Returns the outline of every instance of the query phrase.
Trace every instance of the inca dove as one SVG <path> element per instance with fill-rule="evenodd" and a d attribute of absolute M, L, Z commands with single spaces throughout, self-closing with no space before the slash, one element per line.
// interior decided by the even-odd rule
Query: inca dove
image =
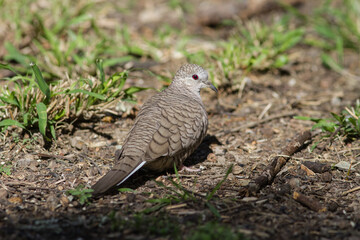
<path fill-rule="evenodd" d="M 176 73 L 172 82 L 168 88 L 150 98 L 143 106 L 137 116 L 134 124 L 127 136 L 122 149 L 115 159 L 116 165 L 92 187 L 94 190 L 93 195 L 98 195 L 104 193 L 111 188 L 122 183 L 129 177 L 143 166 L 151 170 L 159 172 L 173 168 L 174 162 L 180 169 L 183 162 L 201 143 L 206 133 L 208 125 L 207 113 L 206 112 L 200 96 L 200 88 L 209 87 L 216 92 L 217 90 L 208 79 L 208 73 L 200 66 L 193 64 L 184 64 Z"/>

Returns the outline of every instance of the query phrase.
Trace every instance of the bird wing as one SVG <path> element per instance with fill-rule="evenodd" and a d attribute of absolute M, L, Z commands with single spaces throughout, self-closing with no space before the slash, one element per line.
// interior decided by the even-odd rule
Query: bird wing
<path fill-rule="evenodd" d="M 145 111 L 142 109 L 139 113 L 132 128 L 131 128 L 120 152 L 116 153 L 114 167 L 104 176 L 92 186 L 94 196 L 103 194 L 104 193 L 113 187 L 122 183 L 143 166 L 146 162 L 144 158 L 146 147 L 158 127 L 157 120 L 154 116 L 158 115 L 158 110 L 155 106 Z"/>
<path fill-rule="evenodd" d="M 207 118 L 205 110 L 198 104 L 191 103 L 190 101 L 180 101 L 173 103 L 171 107 L 161 107 L 161 116 L 158 121 L 159 126 L 154 133 L 149 143 L 145 155 L 146 162 L 150 162 L 161 157 L 172 157 L 185 152 L 194 150 L 202 140 L 206 132 L 207 124 Z M 159 169 L 160 171 L 166 169 Z"/>
<path fill-rule="evenodd" d="M 157 100 L 155 105 L 152 104 L 154 100 L 151 100 L 145 104 L 139 113 L 132 128 L 129 133 L 120 153 L 116 155 L 116 165 L 91 188 L 94 189 L 93 195 L 98 195 L 104 193 L 111 188 L 122 183 L 143 166 L 147 163 L 151 163 L 161 157 L 171 157 L 186 152 L 193 151 L 201 142 L 206 132 L 207 124 L 207 117 L 202 105 L 192 103 L 189 101 L 174 101 L 169 107 L 169 102 L 160 98 Z M 166 166 L 158 165 L 156 171 L 161 171 L 165 170 Z"/>

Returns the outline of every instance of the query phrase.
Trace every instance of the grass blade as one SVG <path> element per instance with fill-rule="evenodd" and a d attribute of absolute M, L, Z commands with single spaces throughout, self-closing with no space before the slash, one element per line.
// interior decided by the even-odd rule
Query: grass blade
<path fill-rule="evenodd" d="M 13 60 L 19 63 L 24 66 L 26 66 L 28 63 L 28 58 L 24 55 L 12 44 L 6 41 L 5 46 L 6 51 L 7 49 L 8 55 L 5 56 L 5 60 L 10 61 L 8 60 Z"/>
<path fill-rule="evenodd" d="M 205 203 L 209 209 L 217 218 L 221 218 L 221 216 L 217 210 L 212 204 L 207 201 Z"/>
<path fill-rule="evenodd" d="M 20 75 L 14 68 L 7 64 L 4 64 L 0 63 L 0 69 L 5 69 L 9 70 L 13 72 L 17 75 Z"/>
<path fill-rule="evenodd" d="M 0 121 L 0 127 L 9 126 L 17 126 L 21 128 L 25 129 L 25 126 L 23 125 L 19 122 L 15 120 L 10 119 L 7 119 Z"/>
<path fill-rule="evenodd" d="M 46 136 L 47 118 L 46 105 L 44 103 L 40 102 L 41 103 L 36 104 L 37 111 L 39 119 L 39 129 L 40 133 L 44 136 Z"/>
<path fill-rule="evenodd" d="M 55 129 L 54 124 L 50 124 L 49 126 L 51 135 L 52 135 L 53 139 L 56 139 L 56 133 Z"/>
<path fill-rule="evenodd" d="M 41 91 L 45 94 L 46 98 L 44 102 L 46 105 L 49 102 L 50 98 L 50 90 L 48 85 L 45 81 L 41 72 L 37 65 L 35 63 L 31 63 L 30 66 L 31 66 L 34 73 L 39 87 Z"/>
<path fill-rule="evenodd" d="M 207 197 L 207 201 L 211 200 L 213 196 L 216 192 L 221 186 L 227 178 L 228 176 L 232 171 L 233 165 L 231 165 L 228 169 L 225 176 L 224 177 L 215 187 Z"/>
<path fill-rule="evenodd" d="M 150 89 L 152 88 L 141 87 L 133 86 L 131 87 L 130 87 L 124 90 L 124 91 L 126 95 L 131 95 L 138 92 Z"/>
<path fill-rule="evenodd" d="M 95 64 L 96 62 L 97 69 L 99 70 L 100 74 L 100 80 L 102 84 L 105 82 L 105 75 L 103 67 L 103 60 L 101 59 L 96 59 Z"/>

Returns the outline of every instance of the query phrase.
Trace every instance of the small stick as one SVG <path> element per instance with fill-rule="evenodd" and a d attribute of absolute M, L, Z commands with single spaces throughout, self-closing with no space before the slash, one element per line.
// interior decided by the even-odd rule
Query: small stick
<path fill-rule="evenodd" d="M 360 190 L 360 186 L 353 188 L 342 193 L 342 195 L 346 195 L 353 192 L 358 191 Z"/>
<path fill-rule="evenodd" d="M 294 191 L 293 195 L 293 199 L 307 207 L 312 210 L 318 212 L 323 212 L 327 211 L 327 208 L 323 206 L 322 205 L 320 202 L 314 199 L 312 199 L 303 194 L 299 192 Z"/>
<path fill-rule="evenodd" d="M 37 153 L 37 155 L 41 158 L 51 158 L 60 159 L 67 160 L 71 160 L 71 158 L 65 156 L 57 155 L 42 153 Z"/>
<path fill-rule="evenodd" d="M 276 176 L 289 159 L 291 155 L 302 149 L 304 145 L 307 141 L 311 139 L 311 135 L 310 131 L 303 132 L 290 142 L 282 151 L 281 156 L 277 156 L 273 158 L 273 159 L 262 174 L 254 180 L 250 182 L 248 186 L 248 190 L 253 193 L 257 192 L 266 186 L 271 184 Z"/>
<path fill-rule="evenodd" d="M 284 112 L 286 113 L 282 113 L 271 116 L 258 121 L 248 123 L 231 129 L 232 130 L 221 131 L 214 135 L 218 137 L 226 135 L 226 134 L 238 132 L 243 129 L 248 128 L 252 128 L 263 123 L 276 119 L 284 117 L 292 116 L 296 114 L 295 112 Z"/>
<path fill-rule="evenodd" d="M 21 186 L 21 185 L 25 186 L 29 186 L 36 187 L 36 184 L 32 182 L 17 181 L 14 181 L 10 182 L 6 182 L 5 185 L 8 186 Z"/>

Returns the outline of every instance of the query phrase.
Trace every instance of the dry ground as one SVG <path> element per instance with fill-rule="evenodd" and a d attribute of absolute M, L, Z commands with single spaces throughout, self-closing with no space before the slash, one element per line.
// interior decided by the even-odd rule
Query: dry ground
<path fill-rule="evenodd" d="M 89 187 L 111 168 L 115 151 L 120 146 L 132 124 L 135 112 L 125 117 L 112 117 L 113 121 L 108 122 L 98 119 L 76 123 L 63 131 L 56 142 L 48 149 L 43 148 L 41 138 L 34 139 L 26 135 L 18 137 L 9 133 L 0 142 L 0 152 L 5 160 L 11 160 L 14 164 L 12 173 L 8 176 L 4 174 L 0 176 L 0 239 L 163 239 L 186 238 L 198 226 L 210 221 L 215 221 L 230 227 L 235 232 L 240 232 L 250 239 L 360 239 L 360 191 L 343 193 L 360 185 L 360 166 L 355 164 L 359 161 L 360 141 L 347 142 L 343 139 L 335 139 L 333 144 L 321 152 L 324 141 L 311 153 L 309 149 L 312 143 L 318 141 L 322 135 L 315 133 L 310 143 L 293 156 L 271 184 L 254 195 L 248 195 L 240 190 L 264 171 L 273 157 L 280 153 L 290 140 L 311 127 L 312 123 L 293 119 L 294 115 L 318 117 L 328 117 L 330 111 L 338 112 L 355 101 L 359 96 L 359 84 L 323 67 L 320 60 L 320 52 L 304 45 L 291 50 L 297 55 L 294 62 L 281 71 L 250 74 L 243 92 L 234 91 L 229 87 L 220 87 L 217 97 L 213 92 L 203 91 L 202 96 L 209 115 L 209 134 L 197 151 L 186 161 L 186 165 L 202 169 L 199 173 L 181 173 L 178 180 L 173 172 L 154 175 L 146 172 L 141 172 L 132 177 L 124 186 L 136 191 L 108 195 L 84 205 L 67 195 L 66 191 L 82 184 Z M 169 191 L 156 184 L 154 179 L 172 188 L 171 179 L 177 181 L 185 188 L 195 193 L 195 199 L 188 199 L 155 209 L 158 204 L 147 200 L 168 197 Z M 304 161 L 317 161 L 331 166 L 341 161 L 354 163 L 352 171 L 332 167 L 322 173 L 312 173 L 301 166 Z M 216 193 L 211 202 L 220 214 L 217 218 L 206 204 L 203 196 L 209 193 L 224 176 L 230 165 L 234 165 L 232 171 Z M 326 208 L 325 212 L 316 212 L 292 199 L 294 191 L 300 192 Z M 142 79 L 147 87 L 160 84 L 145 72 L 135 72 L 132 80 Z M 163 69 L 175 70 L 180 62 L 171 62 L 154 66 L 150 69 L 158 73 Z M 279 114 L 284 115 L 248 128 L 246 124 L 268 118 Z M 153 92 L 149 91 L 139 96 L 139 107 Z M 240 126 L 246 126 L 238 131 L 230 132 Z"/>

